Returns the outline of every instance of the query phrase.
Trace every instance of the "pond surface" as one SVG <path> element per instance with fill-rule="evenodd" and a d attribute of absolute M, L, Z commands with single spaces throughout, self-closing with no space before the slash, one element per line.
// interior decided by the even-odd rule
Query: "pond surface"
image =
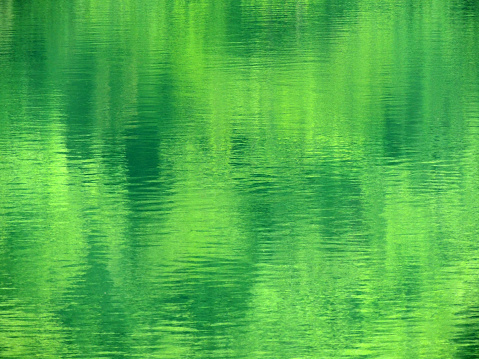
<path fill-rule="evenodd" d="M 465 0 L 395 1 L 272 0 L 178 1 L 152 0 L 0 0 L 0 358 L 241 358 L 250 359 L 335 358 L 479 358 L 479 3 Z"/>

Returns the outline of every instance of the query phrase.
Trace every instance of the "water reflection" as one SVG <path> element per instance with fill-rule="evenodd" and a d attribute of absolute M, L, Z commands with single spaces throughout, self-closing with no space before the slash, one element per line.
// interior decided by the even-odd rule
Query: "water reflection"
<path fill-rule="evenodd" d="M 477 76 L 477 10 L 470 2 L 375 4 L 358 1 L 215 2 L 133 2 L 48 1 L 41 3 L 0 0 L 0 227 L 0 356 L 8 358 L 46 357 L 119 358 L 124 357 L 197 358 L 387 357 L 470 358 L 477 353 L 477 237 L 479 82 Z"/>

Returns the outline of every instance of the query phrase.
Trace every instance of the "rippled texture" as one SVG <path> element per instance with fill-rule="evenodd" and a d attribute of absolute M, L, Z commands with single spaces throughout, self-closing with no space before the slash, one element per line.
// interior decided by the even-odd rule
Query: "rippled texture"
<path fill-rule="evenodd" d="M 479 358 L 479 5 L 468 0 L 394 1 L 270 0 L 180 1 L 148 0 L 0 0 L 0 358 Z"/>

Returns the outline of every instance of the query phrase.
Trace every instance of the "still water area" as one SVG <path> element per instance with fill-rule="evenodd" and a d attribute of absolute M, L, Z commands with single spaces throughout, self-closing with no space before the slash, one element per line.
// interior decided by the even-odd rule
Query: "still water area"
<path fill-rule="evenodd" d="M 463 0 L 394 1 L 334 0 L 121 0 L 0 0 L 0 358 L 205 358 L 220 359 L 377 358 L 479 358 L 479 2 Z"/>

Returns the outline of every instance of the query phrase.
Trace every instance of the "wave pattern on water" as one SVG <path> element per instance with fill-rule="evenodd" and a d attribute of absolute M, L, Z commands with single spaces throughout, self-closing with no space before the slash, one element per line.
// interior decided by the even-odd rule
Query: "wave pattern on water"
<path fill-rule="evenodd" d="M 335 358 L 473 358 L 478 356 L 479 200 L 479 87 L 478 8 L 474 2 L 462 0 L 419 2 L 315 1 L 141 1 L 41 1 L 0 0 L 0 357 L 5 358 Z"/>

